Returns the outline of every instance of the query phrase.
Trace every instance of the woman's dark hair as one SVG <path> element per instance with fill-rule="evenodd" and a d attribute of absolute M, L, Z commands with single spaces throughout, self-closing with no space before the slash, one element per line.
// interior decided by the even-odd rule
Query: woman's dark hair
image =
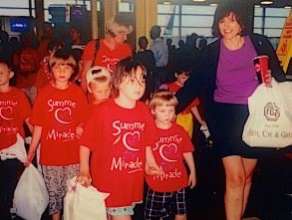
<path fill-rule="evenodd" d="M 240 8 L 240 4 L 238 1 L 237 3 L 233 2 L 234 3 L 229 2 L 225 2 L 223 3 L 218 5 L 215 12 L 212 28 L 212 32 L 214 36 L 219 37 L 221 36 L 219 29 L 219 23 L 222 18 L 229 16 L 232 12 L 234 15 L 236 20 L 240 26 L 241 28 L 241 35 L 245 35 L 246 33 L 245 25 L 243 20 L 242 9 Z"/>

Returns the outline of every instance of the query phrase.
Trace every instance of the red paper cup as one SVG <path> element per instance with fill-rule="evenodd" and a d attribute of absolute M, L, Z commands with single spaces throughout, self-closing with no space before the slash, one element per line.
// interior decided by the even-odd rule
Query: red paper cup
<path fill-rule="evenodd" d="M 257 76 L 258 79 L 260 83 L 270 84 L 271 74 L 270 76 L 269 67 L 269 57 L 265 55 L 263 55 L 255 57 L 253 61 L 255 68 Z"/>

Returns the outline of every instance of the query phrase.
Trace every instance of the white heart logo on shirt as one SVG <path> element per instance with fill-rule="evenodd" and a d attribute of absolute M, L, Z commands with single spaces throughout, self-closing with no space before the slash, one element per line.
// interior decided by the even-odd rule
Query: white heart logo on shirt
<path fill-rule="evenodd" d="M 175 162 L 178 160 L 170 158 L 169 156 L 172 154 L 176 154 L 178 149 L 177 150 L 177 145 L 173 143 L 169 143 L 171 144 L 162 144 L 159 149 L 159 153 L 162 159 L 168 162 Z"/>
<path fill-rule="evenodd" d="M 130 151 L 139 151 L 139 149 L 135 148 L 134 145 L 137 144 L 140 139 L 140 132 L 136 131 L 132 132 L 126 132 L 123 136 L 122 142 L 126 148 L 127 149 Z"/>
<path fill-rule="evenodd" d="M 72 112 L 70 108 L 68 107 L 64 107 L 66 108 L 59 108 L 55 110 L 54 114 L 55 118 L 59 123 L 64 124 L 68 124 L 72 123 L 71 116 L 72 116 Z"/>
<path fill-rule="evenodd" d="M 5 120 L 13 120 L 13 117 L 11 117 L 12 111 L 12 107 L 10 106 L 6 106 L 8 107 L 0 107 L 0 117 Z"/>

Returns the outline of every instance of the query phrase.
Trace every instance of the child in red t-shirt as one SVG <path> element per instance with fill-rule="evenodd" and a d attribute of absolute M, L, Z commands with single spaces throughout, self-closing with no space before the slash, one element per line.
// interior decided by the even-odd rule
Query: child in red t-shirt
<path fill-rule="evenodd" d="M 111 89 L 112 85 L 111 80 L 111 75 L 109 71 L 104 67 L 99 66 L 95 66 L 88 70 L 86 75 L 87 87 L 89 94 L 90 103 L 94 105 L 92 107 L 99 104 L 109 98 L 111 94 Z"/>
<path fill-rule="evenodd" d="M 52 79 L 52 74 L 50 70 L 49 69 L 49 62 L 50 58 L 54 53 L 57 49 L 60 49 L 64 47 L 64 43 L 60 40 L 52 40 L 48 42 L 47 49 L 46 53 L 48 53 L 42 60 L 40 64 L 40 67 L 37 73 L 35 84 L 35 85 L 37 89 L 38 90 L 49 83 Z"/>
<path fill-rule="evenodd" d="M 19 54 L 19 61 L 18 61 L 15 84 L 16 87 L 23 90 L 30 100 L 32 104 L 36 96 L 36 90 L 35 83 L 40 62 L 39 55 L 36 49 L 30 47 L 26 47 L 21 50 Z"/>
<path fill-rule="evenodd" d="M 148 170 L 157 174 L 161 172 L 154 159 L 150 146 L 154 141 L 154 123 L 150 113 L 147 107 L 144 103 L 138 101 L 143 95 L 145 88 L 145 68 L 135 60 L 128 58 L 118 63 L 116 71 L 113 75 L 113 87 L 117 90 L 118 94 L 116 98 L 109 99 L 97 106 L 86 124 L 85 129 L 80 141 L 81 145 L 80 150 L 80 174 L 78 181 L 84 185 L 91 185 L 91 177 L 93 186 L 103 192 L 109 193 L 109 197 L 106 200 L 107 213 L 110 215 L 112 220 L 130 220 L 133 213 L 133 209 L 136 203 L 142 202 L 143 198 L 143 190 L 145 158 Z"/>
<path fill-rule="evenodd" d="M 34 104 L 31 122 L 34 126 L 32 141 L 29 149 L 27 165 L 31 162 L 34 157 L 39 141 L 41 145 L 40 152 L 40 161 L 49 196 L 49 213 L 53 219 L 61 219 L 61 211 L 63 207 L 63 200 L 66 189 L 66 181 L 79 173 L 79 138 L 82 132 L 82 124 L 86 117 L 87 113 L 87 102 L 86 97 L 81 89 L 75 84 L 69 81 L 76 69 L 76 62 L 70 50 L 62 49 L 58 49 L 54 54 L 50 60 L 49 66 L 53 76 L 53 81 L 41 89 Z"/>
<path fill-rule="evenodd" d="M 202 118 L 199 112 L 198 107 L 200 103 L 199 99 L 197 97 L 184 111 L 177 115 L 176 122 L 180 125 L 187 131 L 188 135 L 192 138 L 193 132 L 193 115 L 194 115 L 196 119 L 200 124 L 201 126 L 206 127 L 208 127 L 206 123 Z M 175 75 L 176 79 L 177 80 L 173 82 L 168 84 L 167 87 L 168 90 L 173 92 L 176 93 L 179 89 L 183 87 L 185 82 L 186 82 L 190 75 L 190 70 L 187 69 L 189 68 L 180 68 L 180 69 L 176 71 Z"/>
<path fill-rule="evenodd" d="M 28 118 L 31 112 L 31 108 L 28 100 L 24 93 L 19 89 L 10 86 L 9 83 L 14 74 L 5 60 L 0 60 L 0 193 L 0 219 L 11 219 L 10 214 L 10 209 L 13 203 L 13 196 L 18 180 L 19 175 L 23 167 L 22 163 L 25 160 L 26 154 L 23 138 L 24 138 L 24 131 L 23 126 L 25 122 L 31 130 L 31 127 L 28 121 Z"/>
<path fill-rule="evenodd" d="M 161 91 L 154 94 L 154 95 L 150 102 L 150 107 L 155 119 L 155 123 L 157 128 L 156 135 L 156 141 L 153 149 L 153 153 L 156 161 L 161 167 L 164 172 L 163 175 L 157 176 L 146 176 L 146 181 L 149 187 L 146 195 L 145 214 L 145 220 L 164 219 L 175 214 L 175 219 L 186 220 L 186 209 L 185 188 L 189 185 L 192 189 L 196 184 L 196 176 L 195 165 L 192 152 L 193 150 L 193 146 L 189 137 L 182 127 L 173 122 L 175 118 L 175 108 L 178 102 L 172 92 L 166 91 Z M 189 169 L 189 176 L 187 172 L 184 162 L 185 161 Z"/>

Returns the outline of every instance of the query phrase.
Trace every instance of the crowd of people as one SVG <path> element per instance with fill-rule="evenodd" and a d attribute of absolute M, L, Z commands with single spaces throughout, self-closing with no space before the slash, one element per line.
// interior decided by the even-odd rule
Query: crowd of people
<path fill-rule="evenodd" d="M 161 28 L 155 24 L 150 31 L 151 45 L 145 36 L 141 36 L 138 40 L 139 49 L 135 53 L 125 41 L 133 28 L 119 15 L 106 22 L 106 32 L 104 38 L 92 40 L 85 44 L 82 40 L 82 33 L 72 26 L 66 39 L 54 37 L 54 31 L 50 25 L 46 25 L 44 36 L 38 45 L 34 44 L 33 36 L 29 34 L 23 36 L 20 44 L 8 42 L 8 36 L 1 32 L 0 91 L 0 219 L 11 219 L 10 209 L 13 205 L 13 194 L 20 175 L 24 168 L 34 162 L 36 152 L 39 147 L 42 173 L 49 195 L 48 211 L 53 220 L 62 219 L 63 200 L 66 193 L 67 181 L 76 175 L 79 183 L 85 186 L 94 185 L 99 191 L 110 193 L 106 200 L 106 211 L 111 220 L 130 220 L 134 212 L 135 204 L 145 201 L 144 217 L 148 220 L 167 219 L 174 215 L 175 220 L 187 220 L 186 187 L 196 187 L 196 169 L 194 157 L 195 146 L 192 141 L 194 122 L 198 122 L 199 126 L 210 131 L 215 151 L 222 160 L 226 179 L 226 188 L 224 200 L 227 220 L 241 220 L 246 207 L 252 182 L 253 173 L 257 163 L 257 153 L 244 143 L 241 137 L 244 125 L 248 115 L 248 98 L 259 84 L 253 64 L 253 58 L 264 54 L 270 57 L 271 75 L 279 82 L 285 81 L 285 76 L 272 47 L 266 37 L 246 32 L 240 10 L 235 4 L 224 4 L 217 7 L 214 18 L 213 31 L 218 40 L 206 46 L 206 40 L 200 40 L 200 48 L 195 47 L 196 34 L 189 36 L 187 42 L 179 41 L 179 48 L 175 49 L 169 40 L 167 45 L 161 34 Z M 30 134 L 32 138 L 27 149 L 27 159 L 21 162 L 11 150 L 22 144 L 21 140 Z M 148 185 L 146 195 L 143 195 L 145 180 Z"/>

